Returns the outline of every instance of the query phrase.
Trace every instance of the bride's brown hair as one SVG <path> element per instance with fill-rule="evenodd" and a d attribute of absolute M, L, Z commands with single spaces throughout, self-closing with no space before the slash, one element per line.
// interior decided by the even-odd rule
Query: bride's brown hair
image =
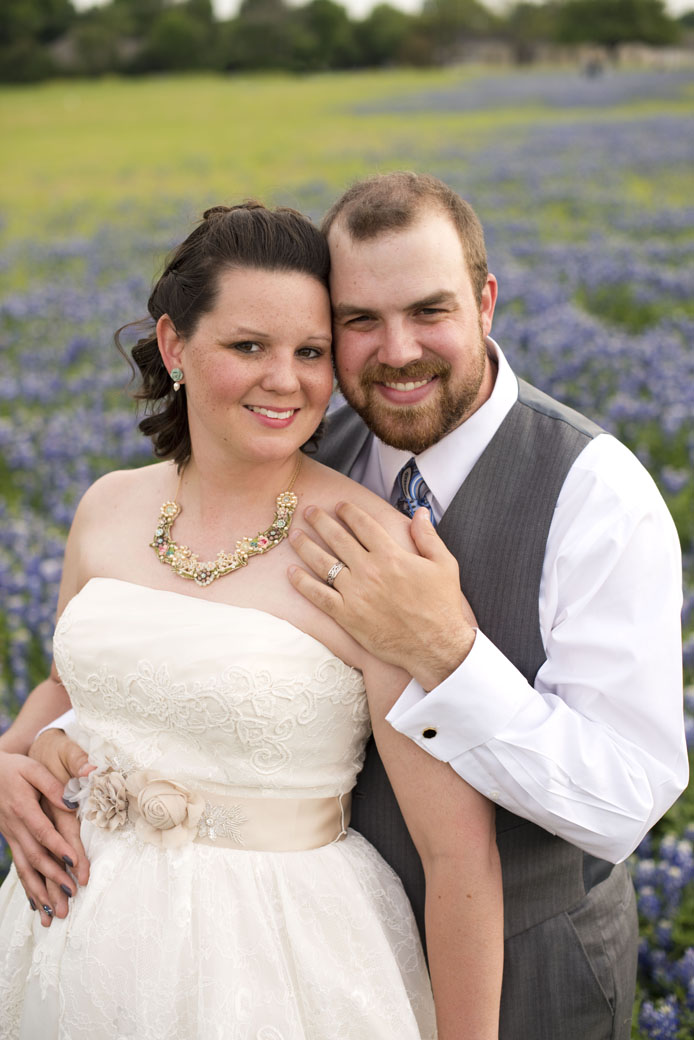
<path fill-rule="evenodd" d="M 115 334 L 115 343 L 141 379 L 132 396 L 145 403 L 145 415 L 138 428 L 152 440 L 156 458 L 174 460 L 180 470 L 190 458 L 191 450 L 184 387 L 177 394 L 173 389 L 173 382 L 162 361 L 157 344 L 156 322 L 167 313 L 179 335 L 186 338 L 192 335 L 202 315 L 214 308 L 219 286 L 219 276 L 223 271 L 238 268 L 299 272 L 315 278 L 327 288 L 330 262 L 326 238 L 309 218 L 290 208 L 269 209 L 253 199 L 235 207 L 217 206 L 206 210 L 200 223 L 169 257 L 163 272 L 154 286 L 148 302 L 149 317 L 123 326 Z M 131 349 L 132 363 L 121 341 L 121 333 L 134 327 L 146 332 Z M 307 444 L 311 446 L 319 430 Z"/>

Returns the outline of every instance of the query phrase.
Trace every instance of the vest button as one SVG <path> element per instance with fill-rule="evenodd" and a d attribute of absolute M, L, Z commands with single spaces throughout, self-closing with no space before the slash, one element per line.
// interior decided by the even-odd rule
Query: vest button
<path fill-rule="evenodd" d="M 422 736 L 427 739 L 431 739 L 437 735 L 437 730 L 433 728 L 427 728 L 422 731 Z"/>

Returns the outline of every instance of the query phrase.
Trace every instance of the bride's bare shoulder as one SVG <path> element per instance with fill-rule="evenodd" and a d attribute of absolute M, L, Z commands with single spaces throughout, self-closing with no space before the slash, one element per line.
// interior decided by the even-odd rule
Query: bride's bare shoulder
<path fill-rule="evenodd" d="M 176 470 L 172 462 L 163 462 L 134 469 L 112 471 L 99 478 L 88 488 L 80 502 L 75 517 L 77 523 L 88 523 L 101 520 L 105 515 L 114 516 L 122 512 L 130 512 L 138 506 L 140 507 L 151 499 L 159 502 L 167 496 L 172 497 L 175 490 Z"/>
<path fill-rule="evenodd" d="M 346 476 L 311 459 L 310 466 L 310 479 L 307 483 L 303 505 L 316 504 L 332 513 L 337 505 L 342 502 L 351 502 L 363 509 L 395 537 L 405 545 L 411 546 L 409 534 L 410 520 L 377 495 Z"/>

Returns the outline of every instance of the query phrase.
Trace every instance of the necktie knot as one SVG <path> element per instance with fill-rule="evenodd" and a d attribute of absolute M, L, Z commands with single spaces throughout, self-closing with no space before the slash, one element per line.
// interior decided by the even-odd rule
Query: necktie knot
<path fill-rule="evenodd" d="M 396 504 L 398 510 L 412 518 L 416 509 L 422 507 L 427 508 L 432 522 L 435 526 L 435 520 L 431 503 L 428 498 L 430 491 L 417 466 L 415 461 L 412 457 L 402 468 L 398 475 L 396 482 L 399 493 L 399 497 Z"/>

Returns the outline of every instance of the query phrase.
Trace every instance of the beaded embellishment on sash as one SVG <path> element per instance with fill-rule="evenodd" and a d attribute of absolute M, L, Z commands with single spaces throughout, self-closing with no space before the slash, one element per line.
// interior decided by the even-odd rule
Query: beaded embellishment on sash
<path fill-rule="evenodd" d="M 198 835 L 202 838 L 207 838 L 212 842 L 217 842 L 220 838 L 226 842 L 230 842 L 243 847 L 245 843 L 242 833 L 243 825 L 249 822 L 239 805 L 225 806 L 206 803 L 198 825 Z"/>

